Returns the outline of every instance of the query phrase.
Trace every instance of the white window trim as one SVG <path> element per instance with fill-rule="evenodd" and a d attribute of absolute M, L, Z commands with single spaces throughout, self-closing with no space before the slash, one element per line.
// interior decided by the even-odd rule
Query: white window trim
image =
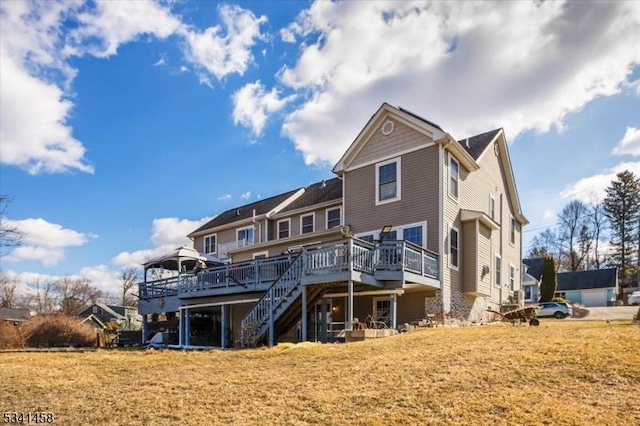
<path fill-rule="evenodd" d="M 381 205 L 401 200 L 401 157 L 397 157 L 392 159 L 381 162 L 375 164 L 375 205 Z M 379 190 L 380 190 L 379 179 L 379 170 L 381 166 L 387 165 L 392 163 L 396 163 L 396 196 L 392 198 L 384 200 L 379 199 L 380 195 Z"/>
<path fill-rule="evenodd" d="M 515 219 L 511 214 L 510 217 L 509 238 L 509 242 L 511 246 L 515 247 L 516 241 L 516 223 Z"/>
<path fill-rule="evenodd" d="M 304 214 L 300 216 L 300 235 L 305 235 L 303 232 L 303 218 L 308 217 L 312 217 L 312 231 L 306 234 L 314 233 L 316 229 L 315 224 L 315 212 L 313 212 L 308 214 Z"/>
<path fill-rule="evenodd" d="M 448 247 L 448 259 L 449 267 L 454 270 L 458 271 L 460 267 L 460 248 L 461 244 L 460 237 L 460 230 L 455 226 L 451 225 L 449 226 Z M 451 253 L 451 230 L 455 230 L 457 234 L 457 266 L 453 265 L 452 260 L 453 257 Z"/>
<path fill-rule="evenodd" d="M 276 232 L 276 239 L 282 239 L 291 237 L 291 220 L 292 219 L 288 218 L 286 219 L 282 219 L 277 221 Z M 288 234 L 286 237 L 281 237 L 280 234 L 280 224 L 287 222 L 288 226 L 287 230 Z"/>
<path fill-rule="evenodd" d="M 449 152 L 448 158 L 447 169 L 448 173 L 447 191 L 447 195 L 453 200 L 458 202 L 460 194 L 460 174 L 461 170 L 459 161 Z M 456 162 L 458 171 L 458 175 L 456 179 L 457 185 L 457 190 L 458 194 L 454 196 L 451 192 L 451 162 Z"/>
<path fill-rule="evenodd" d="M 238 242 L 242 241 L 239 238 L 239 232 L 244 230 L 251 229 L 253 230 L 253 240 L 251 241 L 252 243 L 255 242 L 255 231 L 254 226 L 245 226 L 247 227 L 237 228 L 236 229 L 236 241 Z"/>
<path fill-rule="evenodd" d="M 218 242 L 217 239 L 217 233 L 215 233 L 213 234 L 205 235 L 203 238 L 203 252 L 205 252 L 205 254 L 212 254 L 217 253 Z M 206 241 L 207 238 L 210 238 L 213 237 L 215 238 L 214 251 L 207 252 L 206 249 L 207 246 Z"/>
<path fill-rule="evenodd" d="M 494 253 L 494 273 L 492 277 L 494 287 L 500 287 L 502 284 L 502 258 L 500 254 L 496 253 Z M 500 259 L 500 268 L 497 267 L 497 260 Z M 498 273 L 500 276 L 500 282 L 495 282 L 497 281 L 497 277 Z"/>
<path fill-rule="evenodd" d="M 254 252 L 252 255 L 252 259 L 256 259 L 256 257 L 263 255 L 267 258 L 269 257 L 269 251 L 263 251 L 259 252 Z"/>
<path fill-rule="evenodd" d="M 509 291 L 511 292 L 515 291 L 516 287 L 515 285 L 516 283 L 516 271 L 515 266 L 511 263 L 509 263 Z M 513 271 L 513 276 L 512 274 Z"/>
<path fill-rule="evenodd" d="M 327 230 L 332 229 L 334 228 L 329 228 L 329 219 L 328 215 L 329 211 L 338 210 L 340 211 L 340 224 L 337 226 L 341 226 L 343 223 L 342 209 L 341 205 L 336 207 L 332 207 L 325 210 L 325 229 Z"/>

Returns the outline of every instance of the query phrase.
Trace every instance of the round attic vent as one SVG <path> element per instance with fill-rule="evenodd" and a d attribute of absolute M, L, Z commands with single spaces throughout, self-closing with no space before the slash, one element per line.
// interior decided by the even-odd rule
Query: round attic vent
<path fill-rule="evenodd" d="M 388 120 L 382 125 L 381 130 L 382 134 L 386 136 L 391 134 L 393 131 L 395 126 L 393 121 Z"/>

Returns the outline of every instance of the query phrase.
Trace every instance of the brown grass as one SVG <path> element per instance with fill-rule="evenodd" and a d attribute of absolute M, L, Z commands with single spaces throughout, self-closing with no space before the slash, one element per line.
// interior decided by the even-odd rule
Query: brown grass
<path fill-rule="evenodd" d="M 540 327 L 502 325 L 422 330 L 390 338 L 343 345 L 283 344 L 271 349 L 201 352 L 161 351 L 102 351 L 82 353 L 0 353 L 0 407 L 5 411 L 50 411 L 56 414 L 56 423 L 66 425 L 106 424 L 113 425 L 224 424 L 324 424 L 396 425 L 400 424 L 521 425 L 627 425 L 640 423 L 640 326 L 629 322 L 561 321 L 543 320 Z"/>

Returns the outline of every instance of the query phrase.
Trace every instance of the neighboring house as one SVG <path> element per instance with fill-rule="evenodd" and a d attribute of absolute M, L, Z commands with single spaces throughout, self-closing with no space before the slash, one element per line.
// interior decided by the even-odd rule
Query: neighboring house
<path fill-rule="evenodd" d="M 29 309 L 15 308 L 0 307 L 0 321 L 23 322 L 28 321 L 31 317 Z"/>
<path fill-rule="evenodd" d="M 573 272 L 566 272 L 558 273 L 558 282 L 556 291 L 556 295 L 567 299 L 574 303 L 578 303 L 588 307 L 595 307 L 612 305 L 615 301 L 619 292 L 618 275 L 616 268 L 608 268 L 610 269 L 593 270 Z"/>
<path fill-rule="evenodd" d="M 565 298 L 573 303 L 577 303 L 589 307 L 607 306 L 616 300 L 619 290 L 617 268 L 607 269 L 557 273 L 557 281 L 556 296 Z M 527 274 L 531 276 L 529 280 L 523 277 L 523 284 L 525 292 L 525 301 L 535 303 L 539 300 L 539 287 L 542 277 L 544 257 L 524 259 L 523 263 L 527 268 Z"/>
<path fill-rule="evenodd" d="M 537 303 L 540 296 L 540 284 L 544 262 L 544 258 L 540 257 L 540 258 L 523 259 L 523 274 L 522 281 L 525 303 Z"/>
<path fill-rule="evenodd" d="M 148 315 L 178 311 L 180 345 L 194 344 L 195 338 L 207 334 L 215 346 L 228 347 L 233 344 L 253 345 L 268 338 L 270 343 L 294 329 L 299 339 L 329 340 L 336 330 L 352 328 L 355 317 L 363 321 L 368 317 L 394 328 L 432 314 L 443 320 L 478 322 L 486 320 L 486 309 L 521 303 L 523 299 L 521 241 L 522 227 L 528 223 L 522 213 L 503 129 L 498 129 L 458 141 L 439 126 L 408 111 L 385 104 L 380 107 L 334 167 L 337 177 L 225 211 L 188 235 L 199 252 L 229 260 L 231 264 L 169 279 L 139 284 L 139 311 L 147 322 Z"/>
<path fill-rule="evenodd" d="M 130 330 L 140 330 L 142 323 L 142 317 L 137 311 L 137 307 L 132 307 L 113 305 L 108 305 L 100 303 L 96 303 L 82 311 L 79 316 L 83 318 L 83 322 L 89 323 L 100 329 L 104 329 L 107 323 L 113 322 L 119 324 L 123 329 Z"/>

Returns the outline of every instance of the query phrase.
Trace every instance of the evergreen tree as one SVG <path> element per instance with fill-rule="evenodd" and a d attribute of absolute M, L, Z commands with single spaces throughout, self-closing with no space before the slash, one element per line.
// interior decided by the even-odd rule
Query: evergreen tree
<path fill-rule="evenodd" d="M 617 180 L 612 182 L 606 190 L 607 195 L 604 201 L 604 210 L 611 227 L 611 244 L 613 252 L 610 257 L 611 265 L 617 267 L 622 285 L 629 285 L 633 275 L 638 268 L 638 264 L 640 229 L 640 181 L 633 172 L 627 170 L 617 174 Z"/>
<path fill-rule="evenodd" d="M 556 270 L 555 263 L 553 258 L 548 256 L 544 259 L 543 267 L 542 280 L 540 286 L 540 302 L 549 302 L 553 300 L 556 291 L 557 285 L 557 275 Z"/>

